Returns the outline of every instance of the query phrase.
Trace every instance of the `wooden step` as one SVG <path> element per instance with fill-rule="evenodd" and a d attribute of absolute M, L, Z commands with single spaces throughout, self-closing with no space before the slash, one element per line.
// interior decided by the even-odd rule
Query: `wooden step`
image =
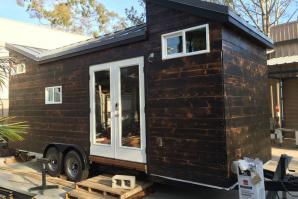
<path fill-rule="evenodd" d="M 117 199 L 114 197 L 101 195 L 96 193 L 89 192 L 81 189 L 76 189 L 67 193 L 66 194 L 66 199 L 73 199 L 71 198 L 78 199 Z"/>
<path fill-rule="evenodd" d="M 124 193 L 121 189 L 114 189 L 106 185 L 92 182 L 90 181 L 83 181 L 79 183 L 76 184 L 77 188 L 84 189 L 89 191 L 93 191 L 100 192 L 105 195 L 108 193 L 110 193 L 112 195 L 120 195 Z"/>

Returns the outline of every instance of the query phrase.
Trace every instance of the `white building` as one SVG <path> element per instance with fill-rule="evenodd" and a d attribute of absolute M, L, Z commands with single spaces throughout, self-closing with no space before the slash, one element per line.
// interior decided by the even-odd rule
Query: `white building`
<path fill-rule="evenodd" d="M 8 52 L 5 48 L 5 43 L 9 43 L 46 49 L 53 49 L 88 39 L 88 37 L 81 35 L 62 31 L 53 29 L 43 26 L 29 24 L 7 19 L 0 18 L 0 25 L 1 29 L 0 34 L 0 59 L 2 59 L 9 56 Z M 8 114 L 9 96 L 8 91 L 8 87 L 3 87 L 5 88 L 0 89 L 0 116 Z"/>

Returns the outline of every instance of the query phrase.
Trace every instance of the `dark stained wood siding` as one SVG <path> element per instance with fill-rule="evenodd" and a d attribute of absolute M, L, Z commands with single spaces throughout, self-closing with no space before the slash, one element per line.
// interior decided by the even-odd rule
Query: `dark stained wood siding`
<path fill-rule="evenodd" d="M 222 33 L 223 41 L 223 58 L 224 74 L 225 108 L 226 127 L 227 139 L 227 146 L 228 166 L 230 167 L 233 161 L 244 157 L 259 158 L 265 162 L 271 158 L 270 136 L 269 125 L 270 112 L 268 104 L 269 99 L 268 94 L 268 85 L 266 59 L 266 52 L 259 46 L 243 37 L 238 33 L 225 28 L 224 28 Z M 231 172 L 230 168 L 228 171 Z"/>
<path fill-rule="evenodd" d="M 81 146 L 88 152 L 90 144 L 89 127 L 89 66 L 96 64 L 120 60 L 144 55 L 144 42 L 140 42 L 129 45 L 111 49 L 86 55 L 78 56 L 73 58 L 47 64 L 43 65 L 38 65 L 33 61 L 25 58 L 26 62 L 26 73 L 21 75 L 13 76 L 10 82 L 10 115 L 17 116 L 19 121 L 26 121 L 30 124 L 30 129 L 25 141 L 20 143 L 14 143 L 13 146 L 25 150 L 36 152 L 42 152 L 46 145 L 53 142 L 62 143 L 77 144 Z M 56 105 L 45 105 L 45 87 L 54 86 L 58 86 L 62 84 L 63 96 L 63 103 Z M 19 57 L 19 59 L 24 60 L 24 57 L 16 53 L 11 52 L 11 56 Z"/>
<path fill-rule="evenodd" d="M 148 171 L 153 174 L 197 182 L 221 186 L 226 186 L 227 178 L 227 167 L 226 146 L 224 128 L 224 106 L 221 61 L 221 25 L 214 23 L 210 23 L 211 52 L 206 54 L 162 61 L 161 58 L 161 36 L 162 34 L 208 23 L 207 21 L 180 11 L 178 11 L 155 5 L 148 1 L 147 4 L 147 14 L 150 51 L 147 53 L 154 52 L 156 57 L 153 63 L 147 63 L 146 67 L 147 87 L 147 116 L 148 138 L 147 142 L 148 152 L 147 156 L 148 160 Z"/>
<path fill-rule="evenodd" d="M 45 145 L 52 142 L 68 143 L 81 145 L 85 150 L 89 152 L 89 66 L 97 64 L 121 60 L 141 56 L 145 56 L 145 72 L 147 156 L 148 173 L 162 176 L 211 185 L 229 187 L 232 182 L 230 167 L 231 162 L 237 158 L 244 155 L 261 157 L 265 160 L 269 158 L 270 145 L 266 136 L 269 128 L 268 112 L 263 106 L 267 103 L 266 94 L 267 78 L 265 50 L 236 34 L 225 29 L 222 37 L 223 26 L 183 12 L 156 5 L 147 0 L 148 40 L 67 59 L 42 65 L 38 65 L 34 62 L 27 59 L 27 74 L 15 76 L 10 83 L 11 115 L 18 116 L 19 120 L 28 121 L 31 127 L 27 138 L 24 142 L 15 144 L 18 148 L 41 153 Z M 167 33 L 207 23 L 210 25 L 210 36 L 211 52 L 204 54 L 162 61 L 161 56 L 161 35 Z M 63 105 L 44 105 L 44 87 L 63 85 Z M 154 53 L 155 57 L 148 63 L 148 55 Z M 11 56 L 20 56 L 19 54 L 11 52 Z"/>

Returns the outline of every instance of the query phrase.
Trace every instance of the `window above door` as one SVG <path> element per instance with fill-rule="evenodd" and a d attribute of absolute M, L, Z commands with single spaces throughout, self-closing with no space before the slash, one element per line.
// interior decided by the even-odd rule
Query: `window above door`
<path fill-rule="evenodd" d="M 202 25 L 191 28 L 186 29 L 162 35 L 162 58 L 163 60 L 176 58 L 181 57 L 190 56 L 199 54 L 208 53 L 210 52 L 209 29 L 209 24 L 204 24 L 206 25 Z"/>

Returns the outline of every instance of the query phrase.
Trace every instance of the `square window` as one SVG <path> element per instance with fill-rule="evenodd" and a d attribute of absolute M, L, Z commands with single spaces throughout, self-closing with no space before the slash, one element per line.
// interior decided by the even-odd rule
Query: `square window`
<path fill-rule="evenodd" d="M 17 73 L 20 74 L 21 73 L 25 73 L 26 72 L 26 68 L 24 63 L 20 64 L 19 64 L 17 68 Z"/>
<path fill-rule="evenodd" d="M 206 28 L 203 28 L 199 29 L 186 32 L 186 51 L 187 53 L 196 52 L 198 51 L 207 50 L 206 33 Z"/>
<path fill-rule="evenodd" d="M 21 74 L 26 73 L 26 65 L 23 63 L 19 63 L 21 64 L 18 64 L 13 67 L 12 74 L 13 75 Z"/>
<path fill-rule="evenodd" d="M 45 88 L 45 103 L 48 104 L 61 104 L 62 102 L 62 88 L 61 86 L 57 86 L 55 87 L 49 87 Z"/>
<path fill-rule="evenodd" d="M 182 42 L 183 38 L 182 36 L 174 36 L 176 37 L 171 37 L 167 38 L 167 55 L 171 55 L 181 53 L 183 52 L 183 46 Z"/>

